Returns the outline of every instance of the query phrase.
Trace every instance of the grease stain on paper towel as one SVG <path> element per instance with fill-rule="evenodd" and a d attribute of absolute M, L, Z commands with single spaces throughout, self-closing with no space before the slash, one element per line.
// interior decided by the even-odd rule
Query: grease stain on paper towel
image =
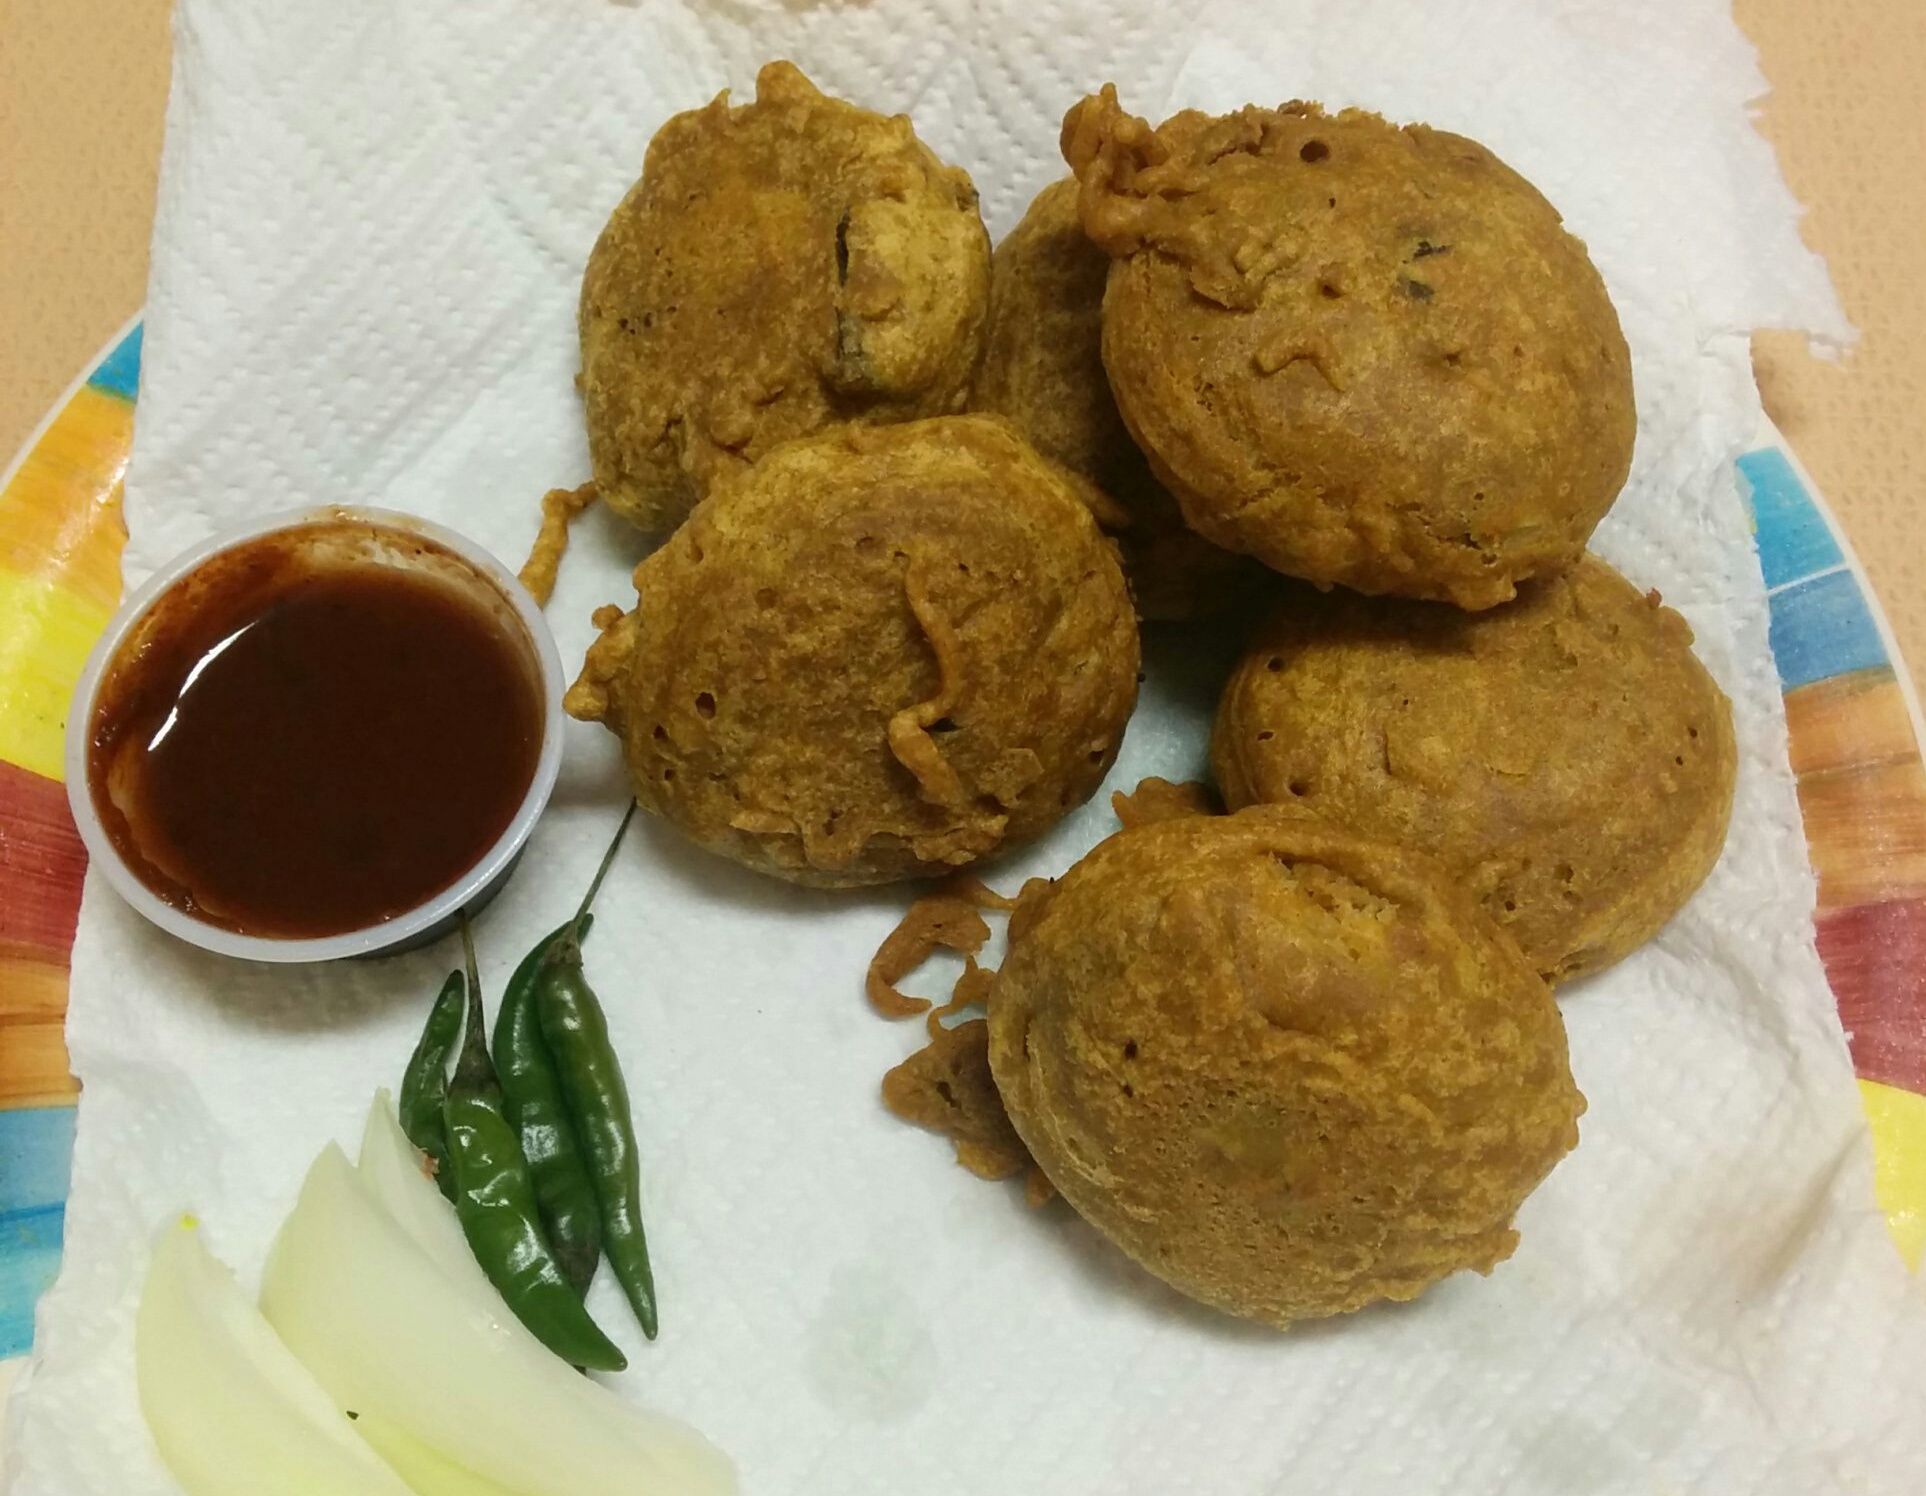
<path fill-rule="evenodd" d="M 1572 1410 L 1514 1434 L 1521 1489 L 1567 1492 L 1572 1496 L 1626 1488 L 1641 1476 L 1651 1477 L 1657 1465 L 1680 1448 L 1695 1431 L 1702 1398 L 1685 1380 L 1661 1374 L 1639 1384 L 1626 1393 L 1609 1397 L 1597 1418 Z M 1654 1485 L 1655 1493 L 1667 1490 L 1663 1485 Z"/>
<path fill-rule="evenodd" d="M 836 1413 L 873 1422 L 895 1422 L 904 1419 L 928 1401 L 934 1387 L 934 1340 L 915 1300 L 887 1269 L 846 1266 L 834 1270 L 825 1296 L 809 1326 L 804 1352 L 804 1366 L 812 1392 Z"/>

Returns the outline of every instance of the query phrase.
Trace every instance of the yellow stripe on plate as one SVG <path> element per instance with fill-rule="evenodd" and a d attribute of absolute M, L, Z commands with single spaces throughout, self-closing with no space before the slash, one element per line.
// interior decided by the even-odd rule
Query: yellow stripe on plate
<path fill-rule="evenodd" d="M 132 436 L 132 405 L 112 395 L 83 385 L 24 459 L 0 495 L 0 568 L 58 583 L 83 600 L 112 611 L 121 591 L 120 559 L 126 536 L 121 500 L 121 484 Z"/>
<path fill-rule="evenodd" d="M 70 698 L 86 657 L 110 617 L 111 609 L 84 599 L 50 581 L 0 566 L 0 759 L 56 781 L 63 780 L 63 736 Z"/>
<path fill-rule="evenodd" d="M 47 1105 L 68 1101 L 78 1094 L 79 1086 L 70 1074 L 62 1024 L 58 1019 L 39 1021 L 25 1021 L 0 1025 L 0 1109 Z"/>
<path fill-rule="evenodd" d="M 1862 1079 L 1859 1084 L 1875 1147 L 1876 1197 L 1908 1268 L 1918 1270 L 1926 1243 L 1926 1097 L 1877 1082 Z"/>

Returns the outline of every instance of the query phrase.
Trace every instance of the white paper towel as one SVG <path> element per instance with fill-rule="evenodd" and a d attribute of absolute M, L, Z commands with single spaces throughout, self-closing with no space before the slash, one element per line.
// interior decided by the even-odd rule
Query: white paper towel
<path fill-rule="evenodd" d="M 754 878 L 645 825 L 612 875 L 590 953 L 635 1090 L 666 1327 L 620 1386 L 696 1422 L 736 1456 L 755 1493 L 875 1493 L 1640 1492 L 1905 1493 L 1926 1490 L 1926 1306 L 1882 1232 L 1850 1065 L 1810 935 L 1812 894 L 1766 637 L 1766 605 L 1730 463 L 1757 418 L 1744 332 L 1774 324 L 1848 335 L 1746 106 L 1764 82 L 1717 0 L 1249 3 L 681 0 L 620 9 L 583 0 L 336 0 L 326 7 L 181 0 L 129 507 L 129 581 L 221 521 L 292 502 L 369 501 L 420 511 L 519 558 L 543 488 L 584 478 L 573 312 L 584 257 L 661 119 L 789 54 L 827 88 L 882 110 L 909 110 L 934 148 L 974 173 L 995 233 L 1061 168 L 1053 144 L 1067 102 L 1107 78 L 1136 112 L 1318 96 L 1476 135 L 1541 186 L 1589 245 L 1616 298 L 1635 357 L 1641 429 L 1633 480 L 1598 538 L 1603 553 L 1685 610 L 1735 706 L 1744 758 L 1729 851 L 1705 890 L 1651 948 L 1562 998 L 1588 1112 L 1581 1146 L 1525 1207 L 1521 1250 L 1489 1280 L 1456 1278 L 1418 1302 L 1280 1336 L 1196 1310 L 1126 1264 L 1061 1208 L 1038 1213 L 953 1166 L 945 1144 L 885 1116 L 876 1086 L 918 1036 L 869 1012 L 857 978 L 902 896 L 803 894 Z M 84 1086 L 63 1275 L 43 1306 L 31 1389 L 15 1402 L 11 1489 L 25 1496 L 169 1490 L 138 1418 L 129 1350 L 132 1308 L 153 1225 L 191 1202 L 216 1248 L 251 1278 L 317 1147 L 354 1136 L 371 1088 L 394 1081 L 449 951 L 319 970 L 248 970 L 169 942 L 90 878 L 74 959 L 69 1042 Z M 613 739 L 576 726 L 556 803 L 481 933 L 488 983 L 575 902 L 624 794 Z M 1198 770 L 1216 678 L 1208 661 L 1153 643 L 1153 674 L 1112 783 Z M 567 657 L 580 657 L 594 604 L 623 599 L 637 541 L 598 515 L 581 527 L 551 611 Z M 1059 870 L 1113 825 L 1099 801 L 1000 876 Z M 629 1321 L 605 1282 L 594 1301 L 609 1326 Z"/>

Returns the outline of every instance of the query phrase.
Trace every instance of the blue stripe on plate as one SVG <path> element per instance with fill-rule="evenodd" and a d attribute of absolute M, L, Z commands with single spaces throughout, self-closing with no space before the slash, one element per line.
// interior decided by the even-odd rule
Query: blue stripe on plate
<path fill-rule="evenodd" d="M 88 379 L 89 386 L 131 401 L 136 398 L 143 346 L 144 324 L 137 323 L 96 368 Z"/>
<path fill-rule="evenodd" d="M 75 1109 L 71 1104 L 47 1107 L 0 1110 L 0 1215 L 57 1204 L 67 1196 L 75 1121 Z"/>
<path fill-rule="evenodd" d="M 73 1105 L 0 1111 L 0 1358 L 21 1354 L 31 1347 L 34 1306 L 55 1277 L 60 1259 L 75 1121 Z"/>
<path fill-rule="evenodd" d="M 1838 570 L 1784 588 L 1771 595 L 1770 643 L 1784 690 L 1853 671 L 1888 665 L 1886 652 L 1858 581 L 1851 570 Z"/>
<path fill-rule="evenodd" d="M 0 1359 L 26 1353 L 32 1346 L 34 1309 L 40 1296 L 53 1282 L 59 1266 L 63 1237 L 64 1205 L 54 1204 L 38 1209 L 0 1213 Z"/>
<path fill-rule="evenodd" d="M 1772 589 L 1842 564 L 1845 556 L 1824 518 L 1784 453 L 1774 447 L 1747 452 L 1736 463 L 1750 488 L 1750 500 L 1756 522 L 1758 550 L 1766 587 Z"/>

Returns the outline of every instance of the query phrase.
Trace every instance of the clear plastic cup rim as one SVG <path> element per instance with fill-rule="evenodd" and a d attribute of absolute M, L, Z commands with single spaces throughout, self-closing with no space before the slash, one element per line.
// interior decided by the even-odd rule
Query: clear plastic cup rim
<path fill-rule="evenodd" d="M 559 774 L 565 721 L 561 703 L 565 683 L 558 651 L 538 603 L 510 570 L 479 545 L 454 531 L 411 514 L 363 506 L 326 505 L 281 512 L 219 530 L 162 566 L 125 600 L 91 650 L 72 699 L 64 736 L 64 766 L 69 807 L 90 860 L 122 899 L 153 924 L 192 945 L 229 957 L 276 964 L 321 962 L 374 955 L 409 947 L 454 921 L 463 907 L 475 907 L 504 880 L 547 804 Z M 416 907 L 377 924 L 325 937 L 279 938 L 240 933 L 195 917 L 158 896 L 123 859 L 99 818 L 91 793 L 89 755 L 94 710 L 102 680 L 132 628 L 184 577 L 214 557 L 275 533 L 341 522 L 364 524 L 424 537 L 458 558 L 475 576 L 477 585 L 490 585 L 514 611 L 530 644 L 543 705 L 542 741 L 534 772 L 514 818 L 479 860 L 456 881 Z"/>

